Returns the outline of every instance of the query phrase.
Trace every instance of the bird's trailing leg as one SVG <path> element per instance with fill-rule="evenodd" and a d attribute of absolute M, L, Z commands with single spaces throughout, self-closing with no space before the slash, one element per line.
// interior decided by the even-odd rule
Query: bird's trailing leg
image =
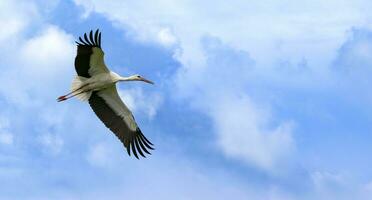
<path fill-rule="evenodd" d="M 89 90 L 87 91 L 83 91 L 73 94 L 69 96 L 65 95 L 58 98 L 57 101 L 59 102 L 64 101 L 80 94 L 91 91 Z"/>
<path fill-rule="evenodd" d="M 67 100 L 67 99 L 66 95 L 65 95 L 58 97 L 57 101 L 60 102 L 66 100 Z"/>
<path fill-rule="evenodd" d="M 89 84 L 85 84 L 80 87 L 72 91 L 65 95 L 58 97 L 57 100 L 59 102 L 64 101 L 72 97 L 82 93 L 87 91 L 82 91 L 76 94 L 73 93 L 75 93 L 87 86 Z"/>

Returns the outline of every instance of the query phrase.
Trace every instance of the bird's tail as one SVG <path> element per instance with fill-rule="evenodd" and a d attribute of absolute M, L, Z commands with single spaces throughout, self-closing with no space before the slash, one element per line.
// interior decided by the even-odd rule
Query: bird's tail
<path fill-rule="evenodd" d="M 72 82 L 71 87 L 71 91 L 77 91 L 73 93 L 79 93 L 82 91 L 78 89 L 82 88 L 86 83 L 84 82 L 88 79 L 87 78 L 79 76 L 75 76 L 75 77 Z M 75 95 L 77 96 L 75 97 L 82 101 L 86 101 L 90 98 L 91 94 L 91 92 L 84 92 L 80 94 Z"/>

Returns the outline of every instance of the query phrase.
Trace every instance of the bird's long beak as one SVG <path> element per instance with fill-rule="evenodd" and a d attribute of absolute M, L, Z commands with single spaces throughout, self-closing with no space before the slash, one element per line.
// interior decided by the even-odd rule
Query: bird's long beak
<path fill-rule="evenodd" d="M 155 83 L 151 81 L 141 77 L 140 80 L 150 84 L 154 84 Z"/>

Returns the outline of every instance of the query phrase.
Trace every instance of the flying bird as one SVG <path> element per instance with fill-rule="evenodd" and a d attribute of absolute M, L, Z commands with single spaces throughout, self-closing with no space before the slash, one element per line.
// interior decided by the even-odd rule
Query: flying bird
<path fill-rule="evenodd" d="M 144 78 L 139 75 L 134 75 L 127 77 L 123 77 L 114 72 L 110 71 L 105 64 L 104 59 L 104 53 L 101 47 L 101 32 L 97 29 L 94 34 L 91 30 L 88 37 L 85 32 L 83 40 L 80 36 L 77 42 L 77 54 L 75 58 L 75 69 L 78 75 L 72 80 L 71 92 L 58 98 L 57 101 L 60 102 L 75 97 L 83 101 L 88 101 L 93 110 L 98 117 L 104 124 L 108 128 L 114 133 L 123 144 L 130 157 L 131 153 L 138 159 L 138 154 L 146 158 L 145 153 L 150 154 L 149 149 L 153 150 L 153 145 L 143 134 L 137 124 L 131 112 L 118 95 L 116 83 L 120 82 L 135 81 L 142 81 L 153 85 L 153 82 Z"/>

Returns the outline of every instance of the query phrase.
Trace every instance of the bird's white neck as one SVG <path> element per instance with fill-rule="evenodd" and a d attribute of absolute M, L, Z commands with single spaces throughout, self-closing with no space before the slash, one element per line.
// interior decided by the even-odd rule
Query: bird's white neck
<path fill-rule="evenodd" d="M 153 82 L 144 78 L 139 75 L 134 75 L 127 77 L 123 77 L 113 72 L 111 72 L 111 75 L 112 79 L 115 83 L 121 81 L 142 81 L 147 83 L 154 84 Z"/>
<path fill-rule="evenodd" d="M 125 77 L 120 76 L 118 79 L 118 81 L 133 81 L 137 80 L 137 77 L 133 76 Z"/>
<path fill-rule="evenodd" d="M 136 78 L 135 76 L 123 77 L 117 74 L 118 73 L 111 72 L 111 76 L 115 82 L 122 81 L 132 81 L 136 79 Z"/>

